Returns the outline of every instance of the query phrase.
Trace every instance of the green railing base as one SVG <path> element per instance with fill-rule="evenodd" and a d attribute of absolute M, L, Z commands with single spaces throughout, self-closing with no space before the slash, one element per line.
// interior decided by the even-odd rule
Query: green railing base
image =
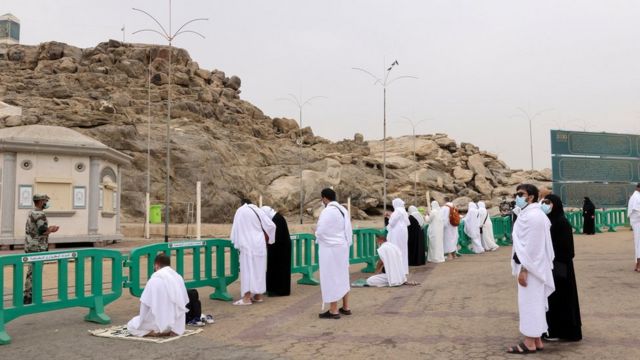
<path fill-rule="evenodd" d="M 311 275 L 307 274 L 303 274 L 303 277 L 297 281 L 297 284 L 308 285 L 312 285 L 316 286 L 320 284 L 318 280 L 312 277 Z"/>
<path fill-rule="evenodd" d="M 362 269 L 361 270 L 362 273 L 374 273 L 375 271 L 376 264 L 374 263 L 367 263 L 367 266 Z"/>
<path fill-rule="evenodd" d="M 8 334 L 3 328 L 1 331 L 0 329 L 0 345 L 6 345 L 11 343 L 11 338 Z"/>
<path fill-rule="evenodd" d="M 94 302 L 93 307 L 89 307 L 89 313 L 85 316 L 84 320 L 90 322 L 101 324 L 107 324 L 111 323 L 111 319 L 106 314 L 104 311 L 104 305 L 102 296 L 100 296 L 95 298 L 93 302 Z"/>
<path fill-rule="evenodd" d="M 226 291 L 224 291 L 216 289 L 215 293 L 210 294 L 209 298 L 213 300 L 232 301 L 233 297 Z"/>

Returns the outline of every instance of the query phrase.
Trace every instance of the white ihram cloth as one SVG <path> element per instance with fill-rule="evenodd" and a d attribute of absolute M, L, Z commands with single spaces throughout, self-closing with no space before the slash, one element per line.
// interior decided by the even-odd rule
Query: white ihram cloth
<path fill-rule="evenodd" d="M 319 254 L 319 262 L 320 284 L 323 303 L 328 303 L 335 302 L 344 297 L 350 291 L 349 262 L 349 250 L 352 243 L 353 237 L 352 227 L 348 211 L 341 205 L 335 201 L 327 204 L 320 214 L 315 235 L 318 246 Z"/>
<path fill-rule="evenodd" d="M 395 245 L 386 241 L 377 250 L 378 254 L 381 260 L 384 265 L 385 273 L 374 275 L 367 279 L 367 285 L 374 287 L 399 286 L 403 284 L 407 281 L 402 262 L 402 254 L 399 248 Z"/>
<path fill-rule="evenodd" d="M 523 266 L 528 270 L 527 286 L 523 287 L 518 284 L 518 303 L 520 323 L 520 330 L 523 335 L 536 338 L 547 331 L 546 312 L 548 308 L 548 296 L 555 291 L 554 279 L 552 274 L 554 254 L 550 231 L 550 222 L 546 215 L 541 211 L 540 204 L 532 203 L 522 209 L 514 225 L 512 237 L 513 242 L 511 266 L 513 275 L 517 278 Z M 514 252 L 521 264 L 516 263 L 513 259 Z"/>
<path fill-rule="evenodd" d="M 480 226 L 482 229 L 481 237 L 483 248 L 488 251 L 492 251 L 497 249 L 500 247 L 496 244 L 493 231 L 493 227 L 491 218 L 489 215 L 484 202 L 478 202 L 478 208 L 479 206 L 478 215 Z"/>
<path fill-rule="evenodd" d="M 408 227 L 410 223 L 408 215 L 404 207 L 406 205 L 401 199 L 397 198 L 391 201 L 395 211 L 391 214 L 387 228 L 387 241 L 396 245 L 402 252 L 403 267 L 405 270 L 405 274 L 409 274 L 408 257 Z"/>
<path fill-rule="evenodd" d="M 459 239 L 458 227 L 450 224 L 449 218 L 451 209 L 453 206 L 453 204 L 449 202 L 445 206 L 441 208 L 441 212 L 444 226 L 443 247 L 444 253 L 448 254 L 457 251 L 458 237 Z"/>
<path fill-rule="evenodd" d="M 476 254 L 485 252 L 483 246 L 482 248 L 480 229 L 480 221 L 478 218 L 478 207 L 475 203 L 471 202 L 468 205 L 468 210 L 466 215 L 464 218 L 464 230 L 466 234 L 471 240 L 471 250 Z"/>
<path fill-rule="evenodd" d="M 445 262 L 444 253 L 444 220 L 442 217 L 442 213 L 439 205 L 436 201 L 432 201 L 430 214 L 425 219 L 429 225 L 428 230 L 428 252 L 427 261 L 437 263 Z"/>
<path fill-rule="evenodd" d="M 233 222 L 230 238 L 235 248 L 239 250 L 240 275 L 241 297 L 248 292 L 255 294 L 261 294 L 266 292 L 266 277 L 267 251 L 265 237 L 266 232 L 269 244 L 275 243 L 275 235 L 276 227 L 270 217 L 266 215 L 264 211 L 252 204 L 245 204 L 236 211 Z"/>
<path fill-rule="evenodd" d="M 178 335 L 182 335 L 185 330 L 185 315 L 188 310 L 186 307 L 189 301 L 183 278 L 169 266 L 166 266 L 153 273 L 146 285 L 140 298 L 140 314 L 129 321 L 127 325 L 127 329 L 131 335 L 142 337 L 152 332 L 159 333 L 166 333 L 170 331 Z"/>
<path fill-rule="evenodd" d="M 633 231 L 634 236 L 635 254 L 635 259 L 640 259 L 640 191 L 636 190 L 630 198 L 628 203 L 627 216 L 629 217 L 630 221 Z"/>

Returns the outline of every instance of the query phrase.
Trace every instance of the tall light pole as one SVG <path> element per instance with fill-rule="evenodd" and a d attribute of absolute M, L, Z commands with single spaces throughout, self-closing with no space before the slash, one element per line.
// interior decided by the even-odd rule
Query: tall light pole
<path fill-rule="evenodd" d="M 167 243 L 169 239 L 169 230 L 170 186 L 170 132 L 171 110 L 171 80 L 172 58 L 172 41 L 178 36 L 185 33 L 190 33 L 201 36 L 204 40 L 205 36 L 195 31 L 185 29 L 185 27 L 191 23 L 198 21 L 205 21 L 209 18 L 195 18 L 188 21 L 178 28 L 176 32 L 172 32 L 172 11 L 171 0 L 169 0 L 169 25 L 167 31 L 157 19 L 147 12 L 141 9 L 133 8 L 133 10 L 143 13 L 153 20 L 159 27 L 160 31 L 152 29 L 141 29 L 132 33 L 135 34 L 142 32 L 152 32 L 158 34 L 164 39 L 168 41 L 169 50 L 168 61 L 168 85 L 167 108 L 166 137 L 166 173 L 165 196 L 165 209 L 164 238 Z"/>
<path fill-rule="evenodd" d="M 396 59 L 389 67 L 385 69 L 382 77 L 378 77 L 372 73 L 362 68 L 351 68 L 360 71 L 370 76 L 374 81 L 373 85 L 380 85 L 383 89 L 383 211 L 386 211 L 387 205 L 387 188 L 386 165 L 386 97 L 387 87 L 397 80 L 407 78 L 418 79 L 414 76 L 401 76 L 389 79 L 392 69 L 399 64 Z"/>
<path fill-rule="evenodd" d="M 416 127 L 422 123 L 427 121 L 427 119 L 422 120 L 417 122 L 415 122 L 411 119 L 408 117 L 402 117 L 402 119 L 406 120 L 410 125 L 412 127 L 413 149 L 413 159 L 416 164 L 417 164 L 416 148 Z M 414 175 L 414 205 L 417 206 L 417 170 Z M 429 204 L 426 205 L 429 206 Z"/>
<path fill-rule="evenodd" d="M 292 94 L 288 94 L 290 97 L 283 98 L 279 98 L 276 100 L 287 101 L 292 103 L 298 107 L 299 111 L 299 136 L 296 141 L 298 145 L 299 149 L 299 166 L 300 188 L 300 193 L 299 218 L 300 224 L 303 224 L 303 205 L 304 201 L 303 180 L 303 163 L 302 154 L 303 132 L 302 134 L 303 126 L 303 110 L 304 106 L 310 104 L 314 100 L 325 98 L 325 96 L 315 96 L 308 98 L 304 100 Z"/>
<path fill-rule="evenodd" d="M 543 113 L 554 109 L 551 108 L 542 110 L 537 112 L 532 115 L 528 111 L 521 107 L 516 108 L 521 112 L 521 116 L 524 116 L 525 119 L 527 119 L 529 127 L 530 149 L 530 154 L 531 170 L 535 169 L 534 168 L 533 142 L 532 125 L 534 119 L 539 116 Z"/>

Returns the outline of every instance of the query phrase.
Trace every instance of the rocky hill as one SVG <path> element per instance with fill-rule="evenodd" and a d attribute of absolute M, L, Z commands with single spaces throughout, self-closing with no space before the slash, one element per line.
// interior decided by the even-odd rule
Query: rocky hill
<path fill-rule="evenodd" d="M 306 212 L 310 217 L 318 206 L 318 194 L 322 187 L 333 186 L 344 200 L 351 195 L 355 216 L 362 218 L 380 213 L 382 209 L 382 141 L 366 141 L 358 134 L 351 140 L 332 142 L 314 135 L 311 128 L 299 129 L 295 120 L 268 117 L 258 108 L 240 98 L 241 79 L 218 70 L 202 70 L 186 51 L 174 48 L 172 56 L 172 82 L 171 157 L 172 205 L 177 221 L 184 217 L 185 203 L 195 201 L 195 184 L 199 179 L 203 185 L 203 222 L 230 221 L 241 197 L 257 200 L 261 194 L 265 203 L 287 213 L 296 214 L 299 204 L 299 154 L 304 162 L 303 178 Z M 92 48 L 82 49 L 58 42 L 43 43 L 38 46 L 13 45 L 0 47 L 0 101 L 23 108 L 22 116 L 0 116 L 0 127 L 36 124 L 65 126 L 77 130 L 133 157 L 133 165 L 126 171 L 123 183 L 123 212 L 126 220 L 140 220 L 143 215 L 146 186 L 148 118 L 148 68 L 151 73 L 151 198 L 160 203 L 164 198 L 166 109 L 169 51 L 167 47 L 126 43 L 110 40 Z M 513 171 L 495 156 L 470 144 L 458 144 L 444 134 L 420 135 L 417 139 L 417 161 L 413 162 L 412 139 L 408 137 L 388 139 L 388 190 L 390 198 L 399 196 L 412 203 L 413 181 L 417 175 L 419 205 L 425 205 L 425 193 L 428 189 L 434 199 L 441 200 L 448 195 L 465 208 L 468 201 L 484 199 L 495 205 L 501 196 L 514 193 L 514 185 L 526 179 L 540 184 L 549 183 L 550 171 L 536 172 Z M 295 140 L 301 132 L 303 136 L 302 147 Z"/>

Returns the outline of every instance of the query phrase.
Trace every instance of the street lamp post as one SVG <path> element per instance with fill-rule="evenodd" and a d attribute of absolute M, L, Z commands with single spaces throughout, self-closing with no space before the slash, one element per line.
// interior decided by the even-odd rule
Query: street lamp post
<path fill-rule="evenodd" d="M 300 197 L 299 214 L 299 218 L 300 224 L 303 224 L 303 205 L 304 201 L 303 178 L 303 167 L 302 150 L 303 136 L 302 132 L 303 128 L 303 110 L 304 106 L 310 104 L 314 100 L 327 97 L 323 96 L 315 96 L 302 100 L 294 95 L 289 93 L 289 97 L 276 99 L 283 101 L 288 101 L 292 103 L 298 107 L 299 111 L 299 136 L 296 141 L 298 145 L 299 151 L 299 166 L 300 188 Z"/>
<path fill-rule="evenodd" d="M 167 108 L 166 137 L 166 172 L 165 195 L 165 210 L 164 233 L 164 241 L 168 243 L 169 235 L 169 218 L 170 196 L 170 132 L 171 110 L 171 81 L 172 59 L 172 41 L 178 36 L 185 33 L 190 33 L 198 35 L 204 39 L 205 36 L 195 31 L 185 29 L 185 27 L 191 23 L 198 21 L 205 21 L 209 19 L 205 18 L 195 18 L 185 22 L 174 34 L 172 31 L 172 11 L 171 0 L 169 0 L 169 26 L 167 31 L 157 19 L 147 12 L 141 9 L 133 8 L 133 10 L 143 13 L 153 20 L 159 27 L 161 31 L 150 29 L 141 29 L 132 33 L 135 34 L 142 32 L 152 32 L 158 34 L 164 39 L 168 41 L 169 51 L 168 59 L 169 63 L 168 68 L 168 85 Z"/>
<path fill-rule="evenodd" d="M 384 72 L 384 76 L 381 78 L 364 69 L 355 67 L 351 69 L 360 71 L 368 75 L 374 79 L 373 85 L 380 85 L 383 89 L 383 211 L 386 211 L 387 203 L 387 187 L 386 164 L 386 97 L 387 87 L 397 80 L 407 78 L 418 79 L 414 76 L 401 76 L 389 79 L 391 71 L 395 66 L 400 64 L 395 60 Z"/>
<path fill-rule="evenodd" d="M 405 120 L 408 121 L 411 127 L 412 127 L 413 149 L 413 157 L 414 163 L 417 163 L 416 148 L 416 129 L 418 125 L 422 123 L 427 121 L 426 119 L 424 120 L 419 121 L 415 124 L 414 121 L 408 117 L 401 117 Z M 414 205 L 417 206 L 417 170 L 414 175 Z M 429 206 L 429 204 L 426 205 Z"/>
<path fill-rule="evenodd" d="M 521 107 L 516 108 L 521 112 L 523 116 L 527 119 L 529 127 L 530 149 L 530 162 L 531 170 L 535 169 L 534 168 L 533 142 L 532 128 L 532 124 L 534 119 L 542 114 L 543 113 L 552 110 L 551 108 L 542 110 L 537 112 L 532 116 L 530 115 L 528 111 Z"/>

